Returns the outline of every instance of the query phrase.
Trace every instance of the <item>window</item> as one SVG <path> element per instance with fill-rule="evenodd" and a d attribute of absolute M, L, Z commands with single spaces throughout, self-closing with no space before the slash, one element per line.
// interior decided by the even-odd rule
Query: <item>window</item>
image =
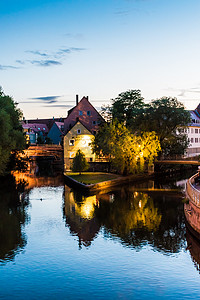
<path fill-rule="evenodd" d="M 95 125 L 96 125 L 96 121 L 93 121 L 92 124 Z"/>
<path fill-rule="evenodd" d="M 91 111 L 87 111 L 87 116 L 91 116 Z"/>
<path fill-rule="evenodd" d="M 74 146 L 75 141 L 76 140 L 72 139 L 70 141 L 69 139 L 69 144 L 70 146 Z"/>
<path fill-rule="evenodd" d="M 198 143 L 198 138 L 195 138 L 195 143 Z"/>
<path fill-rule="evenodd" d="M 93 134 L 96 135 L 96 131 L 94 129 Z"/>
<path fill-rule="evenodd" d="M 191 137 L 191 143 L 195 142 L 194 141 L 193 137 L 192 139 Z"/>
<path fill-rule="evenodd" d="M 77 129 L 77 134 L 80 134 L 81 133 L 81 129 Z"/>
<path fill-rule="evenodd" d="M 83 112 L 81 111 L 79 111 L 79 115 L 82 116 Z"/>
<path fill-rule="evenodd" d="M 191 133 L 193 133 L 193 128 L 191 128 Z"/>
<path fill-rule="evenodd" d="M 188 127 L 188 132 L 189 134 L 190 130 Z"/>
<path fill-rule="evenodd" d="M 195 133 L 198 133 L 198 129 L 195 129 Z"/>
<path fill-rule="evenodd" d="M 90 158 L 90 162 L 94 161 L 92 160 L 94 159 Z"/>
<path fill-rule="evenodd" d="M 40 130 L 40 127 L 38 127 L 38 130 Z"/>
<path fill-rule="evenodd" d="M 45 131 L 45 128 L 42 129 Z"/>

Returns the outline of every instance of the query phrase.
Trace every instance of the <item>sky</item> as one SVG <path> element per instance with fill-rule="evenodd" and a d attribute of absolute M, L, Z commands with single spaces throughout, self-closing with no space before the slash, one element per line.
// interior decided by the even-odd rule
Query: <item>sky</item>
<path fill-rule="evenodd" d="M 200 102 L 200 0 L 194 0 L 34 0 L 0 0 L 0 84 L 6 94 L 12 96 L 22 111 L 26 119 L 60 117 L 66 117 L 69 109 L 75 105 L 76 93 L 80 99 L 84 96 L 88 96 L 91 103 L 98 109 L 103 105 L 107 105 L 122 92 L 132 89 L 140 89 L 146 102 L 165 96 L 177 97 L 188 109 L 195 109 Z"/>

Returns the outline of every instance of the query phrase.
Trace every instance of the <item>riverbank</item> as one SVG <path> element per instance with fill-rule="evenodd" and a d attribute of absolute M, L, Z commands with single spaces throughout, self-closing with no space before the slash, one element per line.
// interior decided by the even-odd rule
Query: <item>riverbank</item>
<path fill-rule="evenodd" d="M 105 173 L 97 173 L 100 174 L 104 174 L 104 177 L 106 174 L 108 175 L 117 176 L 117 178 L 99 182 L 94 183 L 90 184 L 84 184 L 84 183 L 77 180 L 71 176 L 70 177 L 70 173 L 66 173 L 64 174 L 65 182 L 71 187 L 73 187 L 78 189 L 84 192 L 89 192 L 89 193 L 98 191 L 102 190 L 106 190 L 111 188 L 132 182 L 136 182 L 146 180 L 154 177 L 153 176 L 152 174 L 143 174 L 137 175 L 121 176 L 121 175 Z M 91 176 L 95 176 L 95 171 L 94 173 L 90 172 Z"/>

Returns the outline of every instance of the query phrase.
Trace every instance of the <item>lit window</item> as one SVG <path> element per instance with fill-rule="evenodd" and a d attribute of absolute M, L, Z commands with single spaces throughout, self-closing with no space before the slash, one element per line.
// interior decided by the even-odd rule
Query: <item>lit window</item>
<path fill-rule="evenodd" d="M 42 129 L 45 130 L 45 128 Z"/>
<path fill-rule="evenodd" d="M 79 115 L 82 116 L 83 112 L 81 111 L 79 111 Z"/>
<path fill-rule="evenodd" d="M 87 111 L 87 116 L 90 116 L 91 115 L 91 111 Z"/>
<path fill-rule="evenodd" d="M 77 134 L 80 134 L 81 133 L 81 129 L 77 129 Z"/>
<path fill-rule="evenodd" d="M 74 146 L 75 141 L 76 140 L 72 139 L 70 141 L 69 139 L 69 144 L 70 146 Z"/>
<path fill-rule="evenodd" d="M 38 127 L 38 130 L 40 130 L 40 127 Z"/>

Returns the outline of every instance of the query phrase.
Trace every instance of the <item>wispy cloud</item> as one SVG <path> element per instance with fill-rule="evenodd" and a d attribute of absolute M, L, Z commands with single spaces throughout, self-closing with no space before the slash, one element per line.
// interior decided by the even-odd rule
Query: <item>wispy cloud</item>
<path fill-rule="evenodd" d="M 189 93 L 191 94 L 191 93 L 195 94 L 196 92 L 196 94 L 200 93 L 200 87 L 199 86 L 195 87 L 182 89 L 169 88 L 166 90 L 178 92 L 178 95 L 176 96 L 183 97 L 187 97 L 188 92 Z"/>
<path fill-rule="evenodd" d="M 62 65 L 62 63 L 60 61 L 56 60 L 34 60 L 30 61 L 31 63 L 31 64 L 39 66 L 46 67 L 58 65 Z"/>
<path fill-rule="evenodd" d="M 50 106 L 48 105 L 44 105 L 41 107 L 49 107 L 62 108 L 72 108 L 72 105 L 58 104 L 54 104 Z"/>
<path fill-rule="evenodd" d="M 58 66 L 63 64 L 66 56 L 76 52 L 80 52 L 86 50 L 85 48 L 77 47 L 64 47 L 63 45 L 63 47 L 54 52 L 43 50 L 26 50 L 25 53 L 29 54 L 29 57 L 31 54 L 32 57 L 25 59 L 19 59 L 15 60 L 16 65 L 18 66 L 12 65 L 1 65 L 0 63 L 0 71 L 4 71 L 10 69 L 20 69 L 24 67 L 25 69 L 26 65 L 33 65 L 41 67 L 45 67 Z M 37 58 L 41 57 L 40 58 L 40 59 Z"/>
<path fill-rule="evenodd" d="M 44 96 L 40 97 L 28 98 L 31 100 L 36 100 L 36 101 L 40 100 L 40 103 L 45 102 L 45 103 L 49 103 L 49 104 L 57 102 L 60 97 L 63 97 L 61 96 L 45 96 L 43 97 Z"/>
<path fill-rule="evenodd" d="M 20 68 L 12 65 L 0 65 L 0 70 L 4 70 L 13 69 L 18 69 Z"/>
<path fill-rule="evenodd" d="M 36 50 L 28 50 L 24 52 L 30 53 L 36 55 L 38 55 L 44 57 L 49 57 L 49 53 L 48 55 L 47 53 Z"/>

